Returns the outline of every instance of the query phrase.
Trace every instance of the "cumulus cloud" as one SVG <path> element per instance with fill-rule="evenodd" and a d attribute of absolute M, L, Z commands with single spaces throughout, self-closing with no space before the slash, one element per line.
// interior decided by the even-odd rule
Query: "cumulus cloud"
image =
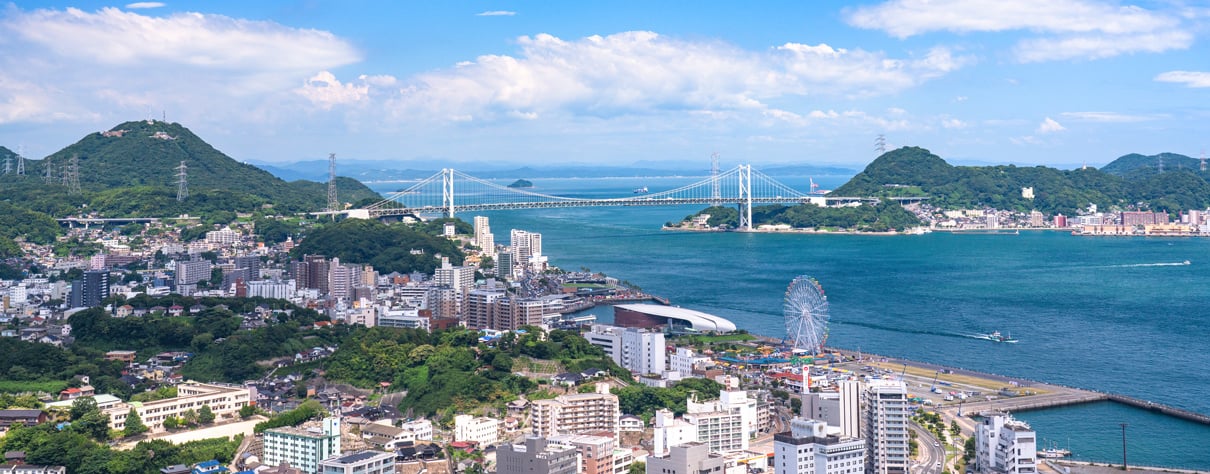
<path fill-rule="evenodd" d="M 515 16 L 516 12 L 512 11 L 498 10 L 494 10 L 490 11 L 484 11 L 476 14 L 476 16 Z"/>
<path fill-rule="evenodd" d="M 1120 6 L 1086 0 L 1024 0 L 1007 2 L 998 0 L 890 0 L 880 4 L 856 8 L 847 12 L 846 19 L 850 24 L 861 28 L 881 30 L 892 36 L 903 38 L 939 31 L 960 33 L 983 32 L 1025 31 L 1047 35 L 1021 41 L 1013 50 L 1021 62 L 1031 62 L 1079 58 L 1097 59 L 1138 52 L 1157 52 L 1188 48 L 1192 43 L 1194 35 L 1185 29 L 1181 19 L 1189 14 L 1178 12 L 1170 13 L 1154 11 L 1135 6 Z"/>
<path fill-rule="evenodd" d="M 941 124 L 943 128 L 950 129 L 960 129 L 968 127 L 970 125 L 965 122 L 961 120 L 952 118 L 947 118 L 942 120 Z"/>
<path fill-rule="evenodd" d="M 130 9 L 148 9 L 161 8 L 167 5 L 161 2 L 136 2 L 134 3 L 130 3 L 125 6 L 125 8 Z"/>
<path fill-rule="evenodd" d="M 204 116 L 207 109 L 253 108 L 277 94 L 284 94 L 319 71 L 360 61 L 361 55 L 350 43 L 327 32 L 287 27 L 273 22 L 246 20 L 200 13 L 176 13 L 158 18 L 115 8 L 104 8 L 93 13 L 77 9 L 20 11 L 12 7 L 0 17 L 0 34 L 7 43 L 0 51 L 0 69 L 9 74 L 0 90 L 0 103 L 19 101 L 22 105 L 1 120 L 15 120 L 13 116 L 29 114 L 67 119 L 105 114 L 117 117 L 146 114 L 147 108 L 189 110 Z M 19 84 L 49 84 L 40 89 Z M 145 1 L 135 6 L 150 7 Z"/>
<path fill-rule="evenodd" d="M 487 54 L 449 69 L 414 75 L 391 105 L 399 110 L 422 111 L 437 117 L 474 117 L 480 119 L 507 116 L 509 111 L 522 110 L 540 113 L 560 112 L 593 116 L 606 116 L 663 111 L 724 110 L 770 111 L 769 101 L 789 96 L 824 96 L 863 97 L 897 92 L 953 71 L 967 62 L 944 48 L 936 48 L 917 58 L 896 59 L 879 52 L 790 43 L 765 51 L 747 51 L 722 42 L 679 40 L 643 30 L 568 40 L 545 34 L 518 38 L 521 50 L 516 56 Z"/>
<path fill-rule="evenodd" d="M 1196 71 L 1186 71 L 1178 70 L 1165 72 L 1158 75 L 1154 78 L 1155 81 L 1182 84 L 1191 88 L 1203 88 L 1210 87 L 1210 72 Z"/>
<path fill-rule="evenodd" d="M 1036 128 L 1036 133 L 1042 134 L 1057 133 L 1066 130 L 1066 128 L 1056 121 L 1049 117 L 1046 117 L 1042 123 Z"/>
<path fill-rule="evenodd" d="M 310 101 L 326 110 L 330 109 L 334 106 L 359 102 L 367 97 L 369 92 L 369 86 L 365 84 L 342 84 L 331 72 L 323 71 L 306 80 L 303 86 L 295 91 Z"/>

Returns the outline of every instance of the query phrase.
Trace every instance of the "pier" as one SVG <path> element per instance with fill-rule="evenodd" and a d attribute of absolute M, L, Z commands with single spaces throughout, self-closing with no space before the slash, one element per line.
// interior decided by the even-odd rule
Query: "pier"
<path fill-rule="evenodd" d="M 1207 425 L 1210 425 L 1210 416 L 1157 403 L 1117 394 L 1106 394 L 1106 398 L 1111 401 L 1152 411 L 1174 417 Z"/>

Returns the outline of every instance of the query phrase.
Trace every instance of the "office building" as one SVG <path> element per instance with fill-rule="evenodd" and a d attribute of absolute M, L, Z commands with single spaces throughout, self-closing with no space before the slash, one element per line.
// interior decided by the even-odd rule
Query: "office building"
<path fill-rule="evenodd" d="M 318 474 L 395 474 L 395 452 L 365 451 L 357 452 L 333 457 L 322 460 L 318 463 Z"/>
<path fill-rule="evenodd" d="M 875 379 L 868 384 L 864 392 L 863 403 L 864 413 L 861 432 L 867 443 L 867 472 L 874 474 L 907 474 L 909 459 L 909 415 L 906 385 L 903 381 Z"/>
<path fill-rule="evenodd" d="M 976 431 L 976 471 L 983 473 L 1008 474 L 1032 474 L 1037 472 L 1037 457 L 1036 434 L 1027 423 L 1013 419 L 1009 414 L 1000 413 L 986 416 Z"/>
<path fill-rule="evenodd" d="M 266 430 L 263 436 L 263 464 L 275 466 L 284 462 L 309 474 L 319 474 L 319 465 L 320 461 L 341 455 L 341 443 L 340 422 L 338 418 L 330 417 L 323 420 L 319 426 L 305 427 L 285 427 Z"/>
<path fill-rule="evenodd" d="M 514 278 L 515 262 L 515 256 L 509 248 L 504 251 L 500 252 L 496 255 L 495 265 L 496 263 L 496 275 L 501 278 L 510 279 Z"/>
<path fill-rule="evenodd" d="M 497 474 L 574 474 L 578 473 L 577 449 L 572 446 L 552 443 L 543 438 L 535 436 L 527 436 L 522 445 L 505 444 L 498 449 L 496 454 Z"/>
<path fill-rule="evenodd" d="M 666 370 L 666 352 L 665 338 L 662 332 L 649 331 L 638 328 L 625 328 L 614 326 L 596 324 L 583 336 L 592 344 L 602 348 L 616 364 L 636 374 L 663 374 Z"/>
<path fill-rule="evenodd" d="M 859 474 L 864 472 L 866 464 L 865 456 L 866 448 L 864 440 L 827 435 L 827 423 L 817 420 L 796 418 L 791 421 L 791 431 L 775 434 L 774 439 L 774 474 Z"/>
<path fill-rule="evenodd" d="M 583 394 L 565 394 L 552 399 L 534 401 L 531 408 L 531 426 L 535 435 L 546 437 L 562 434 L 583 434 L 601 432 L 611 433 L 616 439 L 618 435 L 619 404 L 617 396 L 609 393 L 585 393 Z M 598 384 L 598 390 L 608 389 L 605 384 Z"/>

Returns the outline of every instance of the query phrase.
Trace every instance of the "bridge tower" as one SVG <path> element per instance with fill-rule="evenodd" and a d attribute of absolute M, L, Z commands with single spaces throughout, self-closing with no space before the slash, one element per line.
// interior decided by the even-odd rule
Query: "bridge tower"
<path fill-rule="evenodd" d="M 740 203 L 739 206 L 739 226 L 741 230 L 748 231 L 752 231 L 752 200 L 751 177 L 751 165 L 740 165 L 738 169 L 738 186 Z"/>
<path fill-rule="evenodd" d="M 442 169 L 442 176 L 443 187 L 442 192 L 442 200 L 443 206 L 447 208 L 447 217 L 451 218 L 455 217 L 454 202 L 454 169 Z"/>
<path fill-rule="evenodd" d="M 327 194 L 327 203 L 328 211 L 333 213 L 339 211 L 339 202 L 336 185 L 335 158 L 335 153 L 330 153 L 329 158 L 329 178 Z"/>
<path fill-rule="evenodd" d="M 721 205 L 721 189 L 719 179 L 720 168 L 719 165 L 719 153 L 715 152 L 711 154 L 711 171 L 712 197 L 711 206 L 717 206 Z"/>

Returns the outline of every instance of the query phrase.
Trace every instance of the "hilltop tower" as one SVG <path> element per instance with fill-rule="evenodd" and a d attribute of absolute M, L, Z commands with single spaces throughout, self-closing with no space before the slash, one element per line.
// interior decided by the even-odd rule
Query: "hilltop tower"
<path fill-rule="evenodd" d="M 6 155 L 4 161 L 4 167 L 3 174 L 6 175 L 10 174 L 12 170 L 11 155 Z"/>
<path fill-rule="evenodd" d="M 1206 153 L 1204 149 L 1203 149 L 1201 153 L 1200 162 L 1200 171 L 1204 172 L 1207 171 L 1206 160 Z"/>
<path fill-rule="evenodd" d="M 886 140 L 884 134 L 879 134 L 874 142 L 875 146 L 875 150 L 879 156 L 885 154 L 886 150 Z"/>
<path fill-rule="evenodd" d="M 53 167 L 49 156 L 43 159 L 42 164 L 44 171 L 43 179 L 46 184 L 52 184 L 55 182 L 55 178 L 53 175 Z"/>
<path fill-rule="evenodd" d="M 329 178 L 327 194 L 327 210 L 330 212 L 337 212 L 339 207 L 339 202 L 337 194 L 336 181 L 335 154 L 330 152 L 329 159 Z"/>
<path fill-rule="evenodd" d="M 19 176 L 25 176 L 25 160 L 24 155 L 23 144 L 18 147 L 17 159 L 17 163 L 16 174 Z"/>
<path fill-rule="evenodd" d="M 188 197 L 187 178 L 187 166 L 185 161 L 181 161 L 179 166 L 177 168 L 177 182 L 178 186 L 177 197 L 177 201 L 180 202 L 184 200 Z"/>

